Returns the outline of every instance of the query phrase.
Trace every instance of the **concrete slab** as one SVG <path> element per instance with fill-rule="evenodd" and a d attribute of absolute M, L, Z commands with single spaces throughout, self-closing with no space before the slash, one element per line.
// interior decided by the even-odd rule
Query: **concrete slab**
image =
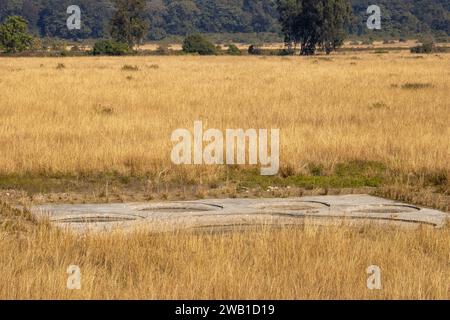
<path fill-rule="evenodd" d="M 444 212 L 419 207 L 367 195 L 346 195 L 344 196 L 321 196 L 279 199 L 217 199 L 179 202 L 100 204 L 53 204 L 37 206 L 31 208 L 32 213 L 40 217 L 48 217 L 51 222 L 59 226 L 77 230 L 107 231 L 117 229 L 125 229 L 144 226 L 154 230 L 202 229 L 224 229 L 232 227 L 251 227 L 257 225 L 274 225 L 272 226 L 302 224 L 306 221 L 319 224 L 340 223 L 344 220 L 351 224 L 365 222 L 371 222 L 409 226 L 429 225 L 435 227 L 442 227 L 450 215 Z"/>

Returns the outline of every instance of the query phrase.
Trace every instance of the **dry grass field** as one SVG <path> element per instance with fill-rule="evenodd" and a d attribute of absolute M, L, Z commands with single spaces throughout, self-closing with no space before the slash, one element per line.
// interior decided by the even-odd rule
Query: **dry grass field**
<path fill-rule="evenodd" d="M 116 58 L 1 58 L 0 63 L 0 118 L 0 174 L 4 176 L 27 174 L 84 174 L 115 171 L 124 174 L 149 174 L 154 176 L 163 173 L 185 181 L 212 180 L 224 171 L 224 167 L 176 167 L 170 162 L 171 132 L 178 128 L 192 129 L 195 120 L 202 120 L 206 128 L 279 128 L 281 132 L 281 167 L 295 173 L 307 173 L 310 164 L 322 166 L 324 173 L 332 172 L 338 164 L 356 160 L 376 162 L 404 174 L 427 172 L 448 176 L 450 149 L 449 75 L 450 55 L 416 57 L 408 54 L 360 54 L 308 58 L 288 57 L 138 57 Z M 137 70 L 123 70 L 124 65 L 137 66 Z"/>
<path fill-rule="evenodd" d="M 275 230 L 264 227 L 258 231 L 221 233 L 186 233 L 149 234 L 143 230 L 131 233 L 85 234 L 81 236 L 54 229 L 43 223 L 37 223 L 25 215 L 21 218 L 2 205 L 0 216 L 0 298 L 5 299 L 450 299 L 450 254 L 448 246 L 450 239 L 450 227 L 437 230 L 426 227 L 415 230 L 407 230 L 377 227 L 373 225 L 354 227 L 337 226 L 324 228 L 310 225 L 304 227 Z M 381 290 L 368 290 L 366 270 L 371 264 L 381 267 Z M 68 290 L 66 286 L 68 277 L 66 271 L 69 265 L 79 265 L 81 273 L 81 290 Z"/>
<path fill-rule="evenodd" d="M 107 179 L 124 181 L 140 177 L 151 185 L 164 181 L 178 186 L 199 185 L 213 189 L 232 180 L 245 188 L 253 185 L 294 186 L 327 193 L 329 188 L 375 188 L 384 196 L 450 211 L 450 54 L 437 54 L 418 56 L 407 53 L 348 53 L 312 57 L 226 56 L 205 57 L 189 56 L 22 58 L 0 58 L 0 204 L 9 195 L 36 184 L 58 183 L 65 179 L 107 184 L 101 201 L 111 201 L 112 188 Z M 144 232 L 77 235 L 56 229 L 3 205 L 0 209 L 0 298 L 109 299 L 113 298 L 230 299 L 296 299 L 305 298 L 382 299 L 386 298 L 449 299 L 450 228 L 406 230 L 368 226 L 358 228 L 305 226 L 280 230 L 265 229 L 251 232 L 151 234 Z M 280 128 L 280 175 L 263 179 L 255 168 L 219 166 L 176 166 L 170 161 L 172 131 L 179 128 L 192 129 L 195 120 L 202 120 L 205 129 Z M 368 291 L 366 268 L 374 263 L 382 268 L 383 290 Z M 79 265 L 82 272 L 82 290 L 70 291 L 66 287 L 68 265 Z M 87 200 L 57 196 L 54 201 L 91 201 Z M 64 184 L 58 191 L 70 193 Z M 43 192 L 43 185 L 37 185 L 36 192 Z"/>

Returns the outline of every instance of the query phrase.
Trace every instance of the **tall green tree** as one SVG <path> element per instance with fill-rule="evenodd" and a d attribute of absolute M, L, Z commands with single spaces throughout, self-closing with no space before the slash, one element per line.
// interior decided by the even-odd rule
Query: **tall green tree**
<path fill-rule="evenodd" d="M 281 25 L 285 43 L 290 50 L 297 45 L 300 40 L 298 37 L 297 26 L 296 26 L 299 14 L 301 13 L 302 7 L 302 3 L 297 0 L 277 0 L 277 3 L 279 15 L 279 20 Z"/>
<path fill-rule="evenodd" d="M 0 25 L 0 47 L 4 49 L 6 52 L 11 53 L 21 52 L 27 49 L 31 46 L 32 42 L 32 36 L 28 34 L 28 25 L 26 20 L 19 16 L 9 16 L 3 24 Z"/>
<path fill-rule="evenodd" d="M 129 44 L 127 45 L 132 49 L 136 44 L 140 44 L 146 35 L 148 28 L 148 23 L 145 19 L 145 14 L 146 4 L 145 0 L 116 0 L 115 5 L 116 11 L 113 16 L 111 22 L 111 35 L 117 42 Z"/>
<path fill-rule="evenodd" d="M 287 46 L 290 47 L 300 44 L 301 48 L 300 55 L 313 55 L 316 51 L 317 47 L 321 48 L 328 54 L 330 53 L 342 44 L 346 35 L 351 16 L 351 8 L 349 0 L 277 0 L 280 21 Z"/>

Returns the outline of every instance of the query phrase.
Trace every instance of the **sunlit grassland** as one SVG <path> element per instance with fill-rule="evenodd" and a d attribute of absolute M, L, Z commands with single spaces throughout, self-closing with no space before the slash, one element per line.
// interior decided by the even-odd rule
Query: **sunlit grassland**
<path fill-rule="evenodd" d="M 203 184 L 205 189 L 214 189 L 218 182 L 233 181 L 243 188 L 293 185 L 306 188 L 351 187 L 380 187 L 389 182 L 395 185 L 383 195 L 448 210 L 450 139 L 450 55 L 373 54 L 346 53 L 329 57 L 196 57 L 192 56 L 97 58 L 0 58 L 0 188 L 50 190 L 52 185 L 62 184 L 61 190 L 69 189 L 74 179 L 100 184 L 105 200 L 112 191 L 112 181 L 117 180 L 133 193 L 141 192 L 127 187 L 137 178 L 144 185 L 167 181 L 179 186 L 186 184 Z M 305 226 L 292 228 L 210 234 L 182 232 L 159 234 L 144 232 L 77 235 L 56 229 L 2 205 L 0 209 L 0 298 L 110 298 L 209 299 L 390 298 L 449 299 L 449 228 L 408 230 L 370 225 L 358 228 Z M 174 166 L 170 160 L 172 130 L 192 127 L 195 120 L 202 120 L 205 128 L 279 128 L 281 133 L 281 173 L 274 177 L 261 177 L 257 168 L 217 166 Z M 382 267 L 382 291 L 368 291 L 366 268 L 373 264 Z M 79 265 L 82 272 L 82 290 L 66 290 L 68 265 Z M 439 187 L 439 201 L 433 198 L 435 190 L 423 191 L 404 197 L 403 184 L 421 184 L 425 181 Z M 69 197 L 67 201 L 87 201 Z"/>
<path fill-rule="evenodd" d="M 0 63 L 0 174 L 6 176 L 64 174 L 87 174 L 103 172 L 116 172 L 120 174 L 147 174 L 154 177 L 162 173 L 179 181 L 209 181 L 223 175 L 225 168 L 200 166 L 176 167 L 170 162 L 171 132 L 178 128 L 192 129 L 194 120 L 202 120 L 206 128 L 279 128 L 281 132 L 281 168 L 293 174 L 310 174 L 311 165 L 320 167 L 324 175 L 332 173 L 339 164 L 355 161 L 376 162 L 399 174 L 432 173 L 448 175 L 450 150 L 449 73 L 450 57 L 446 55 L 417 58 L 407 53 L 383 55 L 348 53 L 330 58 L 270 57 L 150 57 L 102 58 L 1 58 Z M 123 65 L 138 66 L 138 71 L 123 70 Z"/>
<path fill-rule="evenodd" d="M 343 225 L 324 227 L 309 225 L 279 229 L 264 227 L 245 232 L 203 233 L 186 232 L 150 233 L 143 230 L 103 234 L 95 233 L 79 235 L 53 228 L 45 223 L 35 221 L 28 216 L 12 212 L 8 207 L 2 206 L 0 212 L 0 299 L 255 299 L 449 299 L 450 259 L 448 247 L 450 236 L 450 228 L 434 229 L 425 226 L 415 230 L 373 225 L 350 227 Z M 366 268 L 374 264 L 381 268 L 381 290 L 368 290 Z M 68 290 L 66 269 L 71 265 L 78 265 L 81 271 L 81 290 Z"/>

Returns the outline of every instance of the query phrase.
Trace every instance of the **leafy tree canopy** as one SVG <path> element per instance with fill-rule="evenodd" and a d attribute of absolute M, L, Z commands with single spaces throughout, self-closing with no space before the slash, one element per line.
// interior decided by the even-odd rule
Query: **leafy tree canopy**
<path fill-rule="evenodd" d="M 143 0 L 116 0 L 115 4 L 116 6 L 116 10 L 111 21 L 111 34 L 114 39 L 115 40 L 120 43 L 126 43 L 131 48 L 140 43 L 144 39 L 148 24 L 144 19 L 145 1 Z"/>
<path fill-rule="evenodd" d="M 314 54 L 316 50 L 316 46 L 321 46 L 328 54 L 342 44 L 346 35 L 347 29 L 351 16 L 351 8 L 348 0 L 277 0 L 280 16 L 280 21 L 287 45 L 290 47 L 299 43 L 301 44 L 301 55 L 307 55 Z"/>
<path fill-rule="evenodd" d="M 144 0 L 145 4 L 142 13 L 142 18 L 148 23 L 149 27 L 144 36 L 146 39 L 159 40 L 169 35 L 177 35 L 184 36 L 195 33 L 256 33 L 267 32 L 282 33 L 277 6 L 277 0 Z M 80 6 L 82 13 L 82 30 L 69 30 L 65 27 L 67 18 L 66 9 L 69 5 L 74 4 L 72 0 L 0 0 L 0 22 L 5 20 L 7 16 L 16 15 L 24 17 L 29 23 L 30 33 L 44 37 L 56 37 L 68 39 L 102 38 L 110 36 L 110 21 L 116 11 L 112 0 L 77 0 L 76 4 Z M 374 36 L 379 38 L 415 36 L 418 34 L 431 33 L 435 35 L 450 36 L 450 0 L 377 0 L 375 4 L 379 5 L 382 10 L 382 30 L 376 31 L 368 30 L 366 26 L 367 16 L 366 12 L 367 8 L 374 1 L 364 0 L 349 0 L 353 10 L 353 18 L 350 22 L 349 29 L 350 34 L 361 36 Z"/>
<path fill-rule="evenodd" d="M 7 53 L 14 53 L 23 51 L 27 49 L 31 46 L 32 42 L 32 36 L 28 34 L 28 30 L 27 23 L 22 17 L 16 16 L 9 16 L 4 23 L 0 25 L 0 47 L 4 49 Z"/>

